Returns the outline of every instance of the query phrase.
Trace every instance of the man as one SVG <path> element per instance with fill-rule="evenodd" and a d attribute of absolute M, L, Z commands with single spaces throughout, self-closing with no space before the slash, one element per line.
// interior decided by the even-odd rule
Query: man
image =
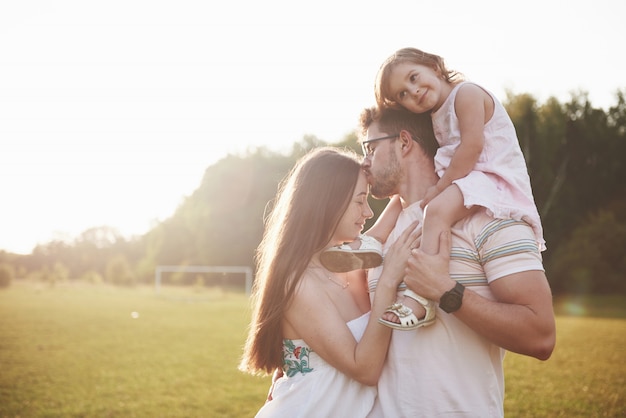
<path fill-rule="evenodd" d="M 439 304 L 436 323 L 411 331 L 394 330 L 385 365 L 378 386 L 378 398 L 371 417 L 503 417 L 504 392 L 503 358 L 506 350 L 545 360 L 549 358 L 554 348 L 556 334 L 551 292 L 545 275 L 539 250 L 531 226 L 519 221 L 494 219 L 480 209 L 453 226 L 450 236 L 442 234 L 438 255 L 429 255 L 419 250 L 413 250 L 405 281 L 410 290 Z M 430 116 L 412 114 L 404 111 L 365 109 L 361 118 L 362 140 L 365 156 L 363 167 L 367 175 L 371 194 L 378 199 L 399 195 L 403 208 L 395 227 L 385 244 L 385 250 L 413 220 L 422 219 L 420 203 L 428 188 L 438 181 L 433 162 L 434 150 L 432 135 L 424 135 L 424 126 L 430 125 Z M 381 267 L 369 271 L 370 289 L 374 289 Z"/>

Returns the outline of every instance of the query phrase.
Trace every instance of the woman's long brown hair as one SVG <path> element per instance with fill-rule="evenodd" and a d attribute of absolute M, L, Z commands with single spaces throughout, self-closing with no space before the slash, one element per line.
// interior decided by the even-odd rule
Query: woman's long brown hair
<path fill-rule="evenodd" d="M 361 168 L 360 159 L 355 152 L 339 148 L 325 147 L 311 151 L 299 160 L 290 172 L 280 183 L 273 208 L 265 221 L 265 228 L 262 240 L 256 251 L 257 270 L 252 292 L 252 318 L 239 369 L 252 374 L 268 374 L 283 366 L 282 337 L 282 324 L 284 313 L 289 304 L 306 268 L 314 255 L 328 245 L 336 228 L 352 197 Z"/>

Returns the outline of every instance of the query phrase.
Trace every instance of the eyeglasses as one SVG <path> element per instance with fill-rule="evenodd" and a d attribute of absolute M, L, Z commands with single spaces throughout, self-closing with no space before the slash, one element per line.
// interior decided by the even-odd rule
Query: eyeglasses
<path fill-rule="evenodd" d="M 368 146 L 370 143 L 383 140 L 396 138 L 400 136 L 399 134 L 396 134 L 392 135 L 376 138 L 366 140 L 361 143 L 364 156 L 367 157 L 375 150 Z"/>

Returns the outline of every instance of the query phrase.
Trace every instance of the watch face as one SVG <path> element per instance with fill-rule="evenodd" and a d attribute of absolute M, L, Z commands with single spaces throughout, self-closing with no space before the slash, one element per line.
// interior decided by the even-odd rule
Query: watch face
<path fill-rule="evenodd" d="M 448 309 L 455 310 L 461 307 L 461 295 L 459 295 L 455 293 L 450 293 L 446 299 L 445 304 Z"/>
<path fill-rule="evenodd" d="M 457 310 L 461 307 L 463 294 L 463 288 L 458 289 L 458 285 L 453 289 L 447 292 L 441 297 L 439 306 L 447 313 L 453 312 Z"/>

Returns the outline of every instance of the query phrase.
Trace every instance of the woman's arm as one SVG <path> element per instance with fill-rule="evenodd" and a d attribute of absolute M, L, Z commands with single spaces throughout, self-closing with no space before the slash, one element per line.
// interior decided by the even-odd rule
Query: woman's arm
<path fill-rule="evenodd" d="M 419 236 L 419 232 L 414 232 L 417 222 L 407 229 L 386 254 L 384 267 L 373 299 L 370 318 L 361 341 L 357 342 L 350 331 L 336 306 L 326 291 L 327 287 L 319 284 L 319 280 L 305 280 L 298 290 L 286 316 L 291 328 L 297 331 L 312 349 L 331 365 L 347 375 L 364 384 L 375 385 L 381 373 L 389 343 L 392 329 L 376 321 L 396 298 L 398 285 L 403 279 L 408 257 Z M 359 280 L 365 280 L 364 271 L 359 271 L 360 276 Z"/>

